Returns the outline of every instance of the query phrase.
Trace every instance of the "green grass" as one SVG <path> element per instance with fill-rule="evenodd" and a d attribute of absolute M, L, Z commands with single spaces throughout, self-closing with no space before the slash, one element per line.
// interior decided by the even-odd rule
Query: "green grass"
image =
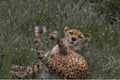
<path fill-rule="evenodd" d="M 50 51 L 56 42 L 48 40 L 47 37 L 48 37 L 48 33 L 54 30 L 59 30 L 62 35 L 64 26 L 68 26 L 71 28 L 76 28 L 80 30 L 87 36 L 91 38 L 91 39 L 87 45 L 85 46 L 81 52 L 81 56 L 82 54 L 88 62 L 90 70 L 90 73 L 88 77 L 90 79 L 94 78 L 97 79 L 102 79 L 100 78 L 107 79 L 120 78 L 120 48 L 120 27 L 116 25 L 117 26 L 110 27 L 110 24 L 106 20 L 104 14 L 102 14 L 98 16 L 97 13 L 90 5 L 87 1 L 77 0 L 76 1 L 72 0 L 20 0 L 3 0 L 1 1 L 0 2 L 0 54 L 4 54 L 4 56 L 0 65 L 2 65 L 2 68 L 0 68 L 1 73 L 0 74 L 0 78 L 11 78 L 11 75 L 9 71 L 10 67 L 11 64 L 14 63 L 20 65 L 33 65 L 38 61 L 36 53 L 35 55 L 34 40 L 34 26 L 40 24 L 47 27 L 47 33 L 43 35 L 44 34 L 41 35 L 42 43 L 41 42 L 42 47 L 45 52 Z"/>

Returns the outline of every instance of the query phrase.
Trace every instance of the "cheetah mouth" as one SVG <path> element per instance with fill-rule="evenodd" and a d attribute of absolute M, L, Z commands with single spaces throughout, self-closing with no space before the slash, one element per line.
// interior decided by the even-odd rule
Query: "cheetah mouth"
<path fill-rule="evenodd" d="M 76 44 L 73 40 L 72 42 L 69 43 L 75 46 L 77 46 L 77 42 Z"/>
<path fill-rule="evenodd" d="M 74 44 L 73 40 L 71 43 L 70 41 L 70 44 Z"/>

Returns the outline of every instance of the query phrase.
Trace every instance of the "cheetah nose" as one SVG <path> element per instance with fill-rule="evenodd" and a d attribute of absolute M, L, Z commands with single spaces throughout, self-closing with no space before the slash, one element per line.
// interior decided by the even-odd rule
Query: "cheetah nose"
<path fill-rule="evenodd" d="M 71 37 L 72 41 L 76 41 L 76 38 L 72 38 Z"/>

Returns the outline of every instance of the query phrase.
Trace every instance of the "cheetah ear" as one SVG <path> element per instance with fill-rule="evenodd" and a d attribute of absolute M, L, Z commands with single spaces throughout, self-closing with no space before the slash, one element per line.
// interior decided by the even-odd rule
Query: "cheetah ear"
<path fill-rule="evenodd" d="M 65 32 L 69 30 L 68 26 L 65 26 L 64 31 Z"/>
<path fill-rule="evenodd" d="M 90 40 L 90 38 L 89 37 L 85 37 L 84 42 L 85 43 L 89 42 Z"/>

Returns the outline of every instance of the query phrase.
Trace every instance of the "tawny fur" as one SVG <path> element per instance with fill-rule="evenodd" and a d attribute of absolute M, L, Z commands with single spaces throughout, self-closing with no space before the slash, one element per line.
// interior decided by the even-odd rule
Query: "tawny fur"
<path fill-rule="evenodd" d="M 87 41 L 89 39 L 85 37 L 79 30 L 75 29 L 70 29 L 67 27 L 65 27 L 64 30 L 64 38 L 63 38 L 58 41 L 58 45 L 57 43 L 53 48 L 51 52 L 51 55 L 47 62 L 47 63 L 49 70 L 53 71 L 58 74 L 61 76 L 59 77 L 68 78 L 76 79 L 81 78 L 85 78 L 87 76 L 88 72 L 88 66 L 86 60 L 78 53 Z M 40 34 L 43 30 L 44 29 L 40 26 L 36 26 L 35 29 L 35 45 L 37 53 L 43 63 L 46 58 L 46 57 L 41 48 L 40 41 L 40 37 L 39 32 Z M 38 68 L 37 66 L 35 70 L 33 66 L 33 69 L 31 69 L 31 75 L 35 72 L 37 72 L 40 68 L 41 64 Z M 17 75 L 18 73 L 15 75 L 17 76 L 19 76 L 19 75 Z M 26 73 L 23 72 L 23 74 L 26 74 Z M 20 77 L 21 75 L 23 77 L 24 75 L 23 76 L 20 74 Z"/>

